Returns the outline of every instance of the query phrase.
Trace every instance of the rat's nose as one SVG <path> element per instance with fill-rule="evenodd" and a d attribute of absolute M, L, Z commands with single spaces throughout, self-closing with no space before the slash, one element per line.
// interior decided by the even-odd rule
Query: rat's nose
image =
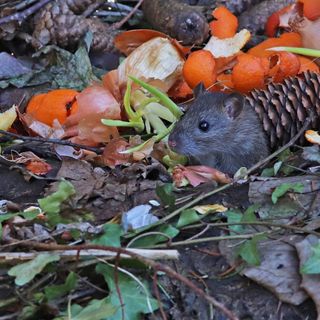
<path fill-rule="evenodd" d="M 177 146 L 177 142 L 176 141 L 169 138 L 168 143 L 168 144 L 171 149 L 176 147 Z"/>

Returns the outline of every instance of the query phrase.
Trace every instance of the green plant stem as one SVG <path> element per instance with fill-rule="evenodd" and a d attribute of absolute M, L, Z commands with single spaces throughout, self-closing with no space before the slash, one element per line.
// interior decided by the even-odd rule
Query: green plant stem
<path fill-rule="evenodd" d="M 128 77 L 134 82 L 138 84 L 159 99 L 165 107 L 166 106 L 177 118 L 181 117 L 183 113 L 175 103 L 165 94 L 159 90 L 152 86 L 144 82 L 139 79 L 132 76 Z"/>
<path fill-rule="evenodd" d="M 303 228 L 289 225 L 280 224 L 267 222 L 265 221 L 256 221 L 252 222 L 242 222 L 222 223 L 208 223 L 198 224 L 187 226 L 181 229 L 184 230 L 191 229 L 197 227 L 205 226 L 209 225 L 211 227 L 220 227 L 238 225 L 257 225 L 273 227 L 291 230 L 299 232 L 304 233 L 315 235 L 315 236 L 320 237 L 320 233 L 317 232 L 312 230 L 307 230 Z"/>
<path fill-rule="evenodd" d="M 320 58 L 320 50 L 306 48 L 296 47 L 275 47 L 267 49 L 269 51 L 285 51 L 298 54 Z"/>
<path fill-rule="evenodd" d="M 250 234 L 237 235 L 227 236 L 223 236 L 211 237 L 203 238 L 188 240 L 173 242 L 162 244 L 152 246 L 152 248 L 165 248 L 179 246 L 187 245 L 191 245 L 200 243 L 217 241 L 226 240 L 243 240 L 250 239 L 256 236 L 265 235 L 272 232 L 268 231 L 265 231 L 265 232 L 254 233 Z"/>

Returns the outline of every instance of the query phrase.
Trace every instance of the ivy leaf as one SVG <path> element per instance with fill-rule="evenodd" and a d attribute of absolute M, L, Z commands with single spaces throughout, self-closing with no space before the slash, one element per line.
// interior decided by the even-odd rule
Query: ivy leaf
<path fill-rule="evenodd" d="M 143 282 L 143 287 L 135 280 L 118 270 L 118 281 L 117 285 L 120 291 L 124 310 L 124 319 L 136 320 L 140 320 L 142 315 L 152 312 L 158 308 L 158 304 L 156 300 L 152 298 L 146 283 Z M 96 272 L 102 274 L 109 288 L 110 294 L 106 301 L 116 308 L 117 312 L 113 315 L 104 319 L 113 320 L 122 319 L 122 311 L 119 298 L 114 280 L 114 268 L 108 265 L 99 263 L 96 267 Z M 91 316 L 86 319 L 92 320 Z"/>
<path fill-rule="evenodd" d="M 72 315 L 72 320 L 89 320 L 87 319 L 94 320 L 113 319 L 113 315 L 115 314 L 116 310 L 116 309 L 108 300 L 108 298 L 104 298 L 106 299 L 98 300 L 94 299 L 84 308 L 80 310 L 80 312 L 75 315 Z M 76 310 L 79 311 L 79 307 Z M 71 308 L 74 310 L 76 309 L 75 308 Z"/>
<path fill-rule="evenodd" d="M 259 204 L 256 204 L 249 206 L 246 211 L 245 211 L 241 220 L 241 222 L 253 222 L 257 221 L 257 219 L 255 215 L 255 212 L 259 209 L 260 205 Z"/>
<path fill-rule="evenodd" d="M 254 236 L 251 240 L 246 240 L 239 248 L 237 254 L 242 257 L 242 259 L 246 261 L 249 265 L 256 265 L 254 266 L 260 265 L 260 254 L 258 250 L 258 245 L 257 247 L 258 242 L 262 240 L 263 237 L 259 236 Z"/>
<path fill-rule="evenodd" d="M 46 267 L 46 265 L 52 262 L 60 260 L 60 256 L 58 254 L 48 253 L 42 253 L 44 254 L 40 254 L 34 259 L 25 263 L 20 264 L 13 267 L 8 271 L 9 276 L 14 276 L 16 277 L 15 281 L 16 285 L 20 286 L 24 285 L 30 281 Z"/>
<path fill-rule="evenodd" d="M 156 193 L 159 198 L 164 205 L 168 205 L 169 207 L 173 207 L 175 203 L 175 197 L 173 193 L 173 185 L 168 183 L 161 186 L 158 185 L 156 188 Z"/>
<path fill-rule="evenodd" d="M 232 210 L 228 210 L 225 214 L 227 218 L 228 223 L 232 224 L 233 223 L 238 223 L 242 221 L 243 215 L 241 212 L 237 212 Z M 242 225 L 238 225 L 234 224 L 236 225 L 231 225 L 230 224 L 229 229 L 235 232 L 230 232 L 231 235 L 244 233 L 243 232 L 244 230 L 244 226 Z"/>
<path fill-rule="evenodd" d="M 64 284 L 59 285 L 55 285 L 49 286 L 45 288 L 45 294 L 46 298 L 50 301 L 67 294 L 76 287 L 77 283 L 77 277 L 75 273 L 74 272 L 70 272 Z"/>
<path fill-rule="evenodd" d="M 198 214 L 197 214 L 196 210 L 192 209 L 187 209 L 183 211 L 181 213 L 178 221 L 176 227 L 179 228 L 183 227 L 184 226 L 189 225 L 200 220 L 201 218 L 202 217 Z"/>
<path fill-rule="evenodd" d="M 304 189 L 304 187 L 302 183 L 293 183 L 295 184 L 289 183 L 284 183 L 275 188 L 275 189 L 272 194 L 271 198 L 273 203 L 276 204 L 279 198 L 281 197 L 289 191 L 298 192 L 298 193 L 303 191 Z"/>
<path fill-rule="evenodd" d="M 320 274 L 320 241 L 318 244 L 312 247 L 313 255 L 309 257 L 309 258 L 300 269 L 301 273 L 306 274 Z"/>
<path fill-rule="evenodd" d="M 123 230 L 119 224 L 108 223 L 103 226 L 104 231 L 103 235 L 100 236 L 92 241 L 92 243 L 100 245 L 116 247 L 121 247 L 120 238 L 123 233 Z"/>
<path fill-rule="evenodd" d="M 59 215 L 58 217 L 58 215 L 61 209 L 61 207 L 62 203 L 68 199 L 73 195 L 75 194 L 75 190 L 73 185 L 70 182 L 66 181 L 62 181 L 58 186 L 58 190 L 52 194 L 44 198 L 38 200 L 39 205 L 42 210 L 47 214 L 48 221 L 50 224 L 54 224 L 58 222 Z"/>
<path fill-rule="evenodd" d="M 163 225 L 153 230 L 156 232 L 162 233 L 163 235 L 159 234 L 154 234 L 143 237 L 134 242 L 132 246 L 135 247 L 144 248 L 151 247 L 159 243 L 167 241 L 173 238 L 179 234 L 179 230 L 170 225 Z M 165 235 L 168 235 L 166 236 L 168 237 L 164 236 Z"/>

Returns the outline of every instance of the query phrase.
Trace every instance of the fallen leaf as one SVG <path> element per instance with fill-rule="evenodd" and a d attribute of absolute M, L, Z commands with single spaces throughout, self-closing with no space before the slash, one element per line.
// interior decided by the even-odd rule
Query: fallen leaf
<path fill-rule="evenodd" d="M 42 271 L 46 265 L 50 263 L 55 261 L 59 261 L 60 257 L 58 254 L 50 253 L 41 253 L 43 254 L 39 254 L 36 258 L 31 261 L 17 265 L 11 268 L 8 272 L 9 275 L 14 276 L 16 277 L 15 282 L 18 286 L 22 286 L 26 284 L 31 281 L 34 277 Z"/>
<path fill-rule="evenodd" d="M 121 138 L 114 139 L 110 141 L 104 149 L 104 151 L 102 155 L 102 157 L 104 164 L 112 168 L 116 166 L 121 164 L 125 164 L 130 162 L 131 155 L 129 154 L 124 154 L 120 152 L 123 151 L 127 149 L 130 145 L 125 139 L 120 137 Z"/>
<path fill-rule="evenodd" d="M 315 303 L 317 310 L 318 316 L 320 313 L 320 274 L 308 274 L 302 273 L 302 278 L 301 287 L 305 290 Z M 306 264 L 309 258 L 311 258 L 313 253 L 312 248 L 316 247 L 319 248 L 319 240 L 316 236 L 310 235 L 303 240 L 295 244 L 298 254 L 300 261 L 300 265 L 301 267 Z M 315 267 L 319 272 L 319 253 L 318 256 L 318 262 Z"/>
<path fill-rule="evenodd" d="M 241 273 L 252 280 L 263 286 L 275 294 L 279 300 L 295 305 L 299 305 L 308 298 L 304 290 L 300 289 L 301 279 L 298 268 L 298 260 L 296 252 L 293 246 L 282 241 L 271 240 L 263 241 L 258 244 L 258 250 L 260 254 L 261 262 L 260 266 L 246 267 Z M 234 258 L 234 247 L 239 241 L 221 241 L 219 244 L 220 252 L 224 254 L 228 261 L 232 265 L 235 263 Z M 296 237 L 296 241 L 302 238 Z"/>
<path fill-rule="evenodd" d="M 220 212 L 218 213 L 224 212 L 228 210 L 228 208 L 222 205 L 218 204 L 210 204 L 206 205 L 201 205 L 193 207 L 194 210 L 201 214 L 206 214 L 210 212 Z"/>
<path fill-rule="evenodd" d="M 36 160 L 30 160 L 26 165 L 26 169 L 36 175 L 46 175 L 52 168 L 50 165 L 43 160 L 40 161 Z"/>
<path fill-rule="evenodd" d="M 307 130 L 305 133 L 305 137 L 307 141 L 311 143 L 320 145 L 320 136 L 318 132 L 313 130 Z"/>
<path fill-rule="evenodd" d="M 0 113 L 0 129 L 3 130 L 7 130 L 10 128 L 17 117 L 16 106 L 13 105 L 12 107 L 4 112 Z"/>
<path fill-rule="evenodd" d="M 213 181 L 220 183 L 228 183 L 232 180 L 225 174 L 216 169 L 205 166 L 186 166 L 178 165 L 173 169 L 172 176 L 174 182 L 177 187 L 181 187 L 184 183 L 186 178 L 192 186 L 196 186 L 202 183 Z"/>

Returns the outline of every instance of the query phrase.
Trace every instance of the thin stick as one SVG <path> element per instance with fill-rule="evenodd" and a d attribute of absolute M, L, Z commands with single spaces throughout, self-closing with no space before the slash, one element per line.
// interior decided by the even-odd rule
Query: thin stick
<path fill-rule="evenodd" d="M 58 139 L 54 139 L 38 137 L 25 136 L 17 134 L 3 130 L 0 130 L 0 135 L 2 135 L 18 139 L 25 141 L 39 142 L 44 143 L 56 144 L 63 145 L 71 146 L 71 147 L 83 149 L 91 151 L 97 153 L 97 154 L 101 154 L 102 152 L 100 148 L 91 147 L 75 143 L 70 142 L 70 141 Z"/>
<path fill-rule="evenodd" d="M 200 224 L 187 226 L 181 229 L 185 230 L 190 229 L 197 227 L 201 227 L 205 225 L 212 227 L 221 227 L 225 226 L 242 225 L 258 225 L 265 226 L 274 227 L 296 231 L 302 233 L 316 235 L 314 236 L 320 237 L 320 233 L 312 230 L 307 230 L 303 228 L 289 225 L 280 224 L 267 222 L 265 221 L 256 221 L 252 222 L 242 222 L 222 223 L 216 223 Z"/>
<path fill-rule="evenodd" d="M 116 29 L 119 29 L 120 28 L 130 19 L 140 6 L 144 0 L 139 0 L 137 4 L 136 5 L 126 17 L 117 23 L 113 24 L 112 27 Z"/>
<path fill-rule="evenodd" d="M 198 295 L 203 298 L 210 303 L 216 308 L 220 311 L 231 320 L 239 320 L 239 318 L 231 311 L 213 297 L 204 292 L 204 291 L 193 284 L 190 280 L 178 273 L 174 270 L 168 266 L 163 264 L 146 258 L 136 254 L 123 248 L 106 246 L 98 245 L 86 244 L 88 245 L 78 245 L 71 247 L 75 250 L 82 251 L 80 250 L 93 249 L 104 250 L 114 252 L 118 254 L 124 254 L 128 255 L 149 266 L 157 271 L 162 271 L 166 273 L 170 278 L 176 279 L 184 284 L 192 290 Z M 52 251 L 59 250 L 70 250 L 70 246 L 66 245 L 50 244 L 40 243 L 32 241 L 26 241 L 21 244 L 27 247 L 36 249 Z"/>
<path fill-rule="evenodd" d="M 286 144 L 264 159 L 258 162 L 254 165 L 247 171 L 247 175 L 251 174 L 252 173 L 267 163 L 285 150 L 292 146 L 300 137 L 311 123 L 311 117 L 307 118 L 303 126 L 295 136 Z"/>
<path fill-rule="evenodd" d="M 41 8 L 48 3 L 52 1 L 53 0 L 40 0 L 39 2 L 27 9 L 21 12 L 17 12 L 17 13 L 0 18 L 0 25 L 11 22 L 16 21 L 20 21 L 20 22 L 24 20 L 29 16 L 36 12 Z"/>

